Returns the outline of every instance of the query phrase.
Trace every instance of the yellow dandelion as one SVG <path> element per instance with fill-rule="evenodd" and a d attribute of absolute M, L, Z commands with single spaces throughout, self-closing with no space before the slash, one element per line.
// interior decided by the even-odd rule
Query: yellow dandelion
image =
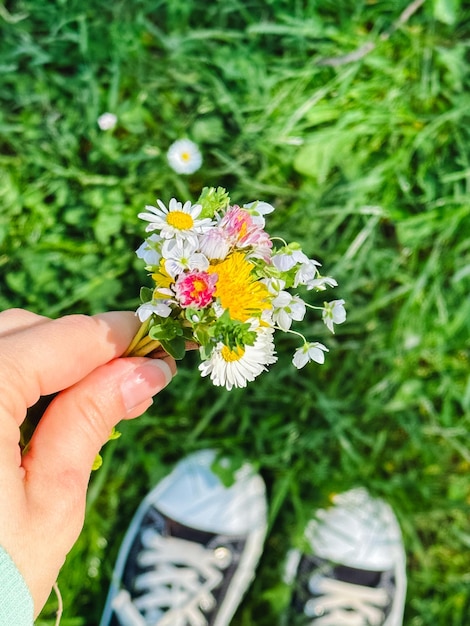
<path fill-rule="evenodd" d="M 271 296 L 265 285 L 257 280 L 253 273 L 254 265 L 246 259 L 244 253 L 236 251 L 223 261 L 208 268 L 208 272 L 217 274 L 218 278 L 214 296 L 219 299 L 223 308 L 228 310 L 231 318 L 243 322 L 253 317 L 259 317 L 263 310 L 271 308 Z"/>

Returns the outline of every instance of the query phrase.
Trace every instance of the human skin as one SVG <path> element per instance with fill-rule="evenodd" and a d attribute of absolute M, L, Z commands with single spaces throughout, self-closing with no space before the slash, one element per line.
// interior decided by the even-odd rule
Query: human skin
<path fill-rule="evenodd" d="M 132 312 L 111 312 L 94 316 L 74 315 L 52 320 L 21 309 L 12 309 L 0 314 L 0 544 L 11 556 L 29 587 L 37 616 L 44 605 L 67 555 L 78 537 L 83 525 L 87 487 L 93 462 L 101 447 L 108 439 L 113 427 L 121 420 L 138 417 L 151 405 L 153 396 L 166 386 L 176 372 L 175 361 L 169 357 L 158 359 L 139 357 L 121 357 L 139 327 L 139 321 Z M 24 455 L 19 447 L 20 427 L 25 418 L 27 409 L 35 404 L 40 397 L 58 393 L 43 415 Z"/>

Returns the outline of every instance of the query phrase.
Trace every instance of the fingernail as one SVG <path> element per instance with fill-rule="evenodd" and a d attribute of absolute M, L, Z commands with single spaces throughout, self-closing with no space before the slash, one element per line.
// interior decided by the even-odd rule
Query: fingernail
<path fill-rule="evenodd" d="M 164 388 L 172 380 L 172 373 L 170 367 L 165 361 L 158 359 L 148 359 L 148 362 L 138 367 L 125 379 L 121 385 L 121 391 L 126 410 L 130 411 L 152 397 Z"/>

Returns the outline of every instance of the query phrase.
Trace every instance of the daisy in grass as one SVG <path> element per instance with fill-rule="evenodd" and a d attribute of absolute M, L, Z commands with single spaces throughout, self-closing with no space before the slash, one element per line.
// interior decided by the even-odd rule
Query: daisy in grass
<path fill-rule="evenodd" d="M 275 209 L 267 202 L 251 202 L 243 205 L 233 204 L 223 188 L 204 188 L 196 204 L 189 201 L 184 203 L 172 198 L 167 206 L 158 199 L 156 207 L 149 206 L 138 216 L 147 223 L 146 232 L 151 233 L 137 251 L 152 279 L 152 286 L 141 288 L 142 305 L 136 310 L 142 326 L 128 349 L 126 355 L 151 355 L 162 349 L 178 359 L 183 357 L 189 344 L 198 346 L 201 359 L 199 369 L 203 377 L 208 376 L 215 385 L 227 388 L 244 387 L 277 360 L 274 341 L 275 331 L 283 331 L 300 340 L 300 346 L 294 352 L 293 363 L 298 369 L 310 362 L 323 363 L 328 349 L 322 342 L 309 340 L 291 326 L 303 320 L 308 310 L 316 310 L 328 330 L 334 333 L 334 325 L 343 323 L 347 317 L 343 299 L 315 303 L 307 302 L 300 292 L 323 292 L 338 285 L 334 279 L 320 275 L 320 263 L 305 254 L 298 243 L 288 243 L 270 236 L 265 229 L 265 217 Z"/>
<path fill-rule="evenodd" d="M 167 153 L 167 157 L 169 165 L 176 173 L 188 175 L 197 171 L 202 166 L 202 155 L 197 145 L 189 139 L 181 139 L 174 142 L 170 147 Z"/>
<path fill-rule="evenodd" d="M 117 116 L 114 114 L 109 112 L 105 112 L 98 117 L 97 122 L 99 128 L 103 131 L 111 130 L 115 128 L 118 120 Z"/>

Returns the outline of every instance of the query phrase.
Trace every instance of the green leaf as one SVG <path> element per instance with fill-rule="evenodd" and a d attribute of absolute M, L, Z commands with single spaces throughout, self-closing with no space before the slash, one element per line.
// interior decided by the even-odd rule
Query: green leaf
<path fill-rule="evenodd" d="M 218 457 L 214 459 L 211 468 L 220 479 L 224 486 L 228 488 L 233 485 L 236 479 L 236 473 L 243 465 L 245 461 L 241 455 L 237 457 L 233 455 L 230 458 L 226 457 L 220 458 Z"/>
<path fill-rule="evenodd" d="M 109 242 L 112 237 L 119 235 L 122 228 L 123 215 L 122 214 L 123 208 L 121 204 L 111 204 L 100 211 L 93 225 L 94 234 L 98 242 L 105 245 Z"/>
<path fill-rule="evenodd" d="M 449 25 L 452 25 L 456 23 L 461 4 L 461 0 L 434 0 L 434 4 L 433 8 L 434 16 L 439 21 Z"/>
<path fill-rule="evenodd" d="M 196 120 L 192 129 L 192 136 L 197 143 L 217 143 L 221 141 L 224 135 L 224 127 L 222 121 L 219 117 L 212 116 Z"/>
<path fill-rule="evenodd" d="M 322 131 L 318 131 L 299 151 L 294 162 L 294 167 L 297 172 L 314 179 L 320 184 L 325 182 L 333 168 L 352 156 L 352 148 L 355 138 L 351 132 L 347 132 L 337 128 L 329 128 Z"/>
<path fill-rule="evenodd" d="M 197 203 L 202 205 L 202 210 L 200 216 L 202 218 L 212 218 L 216 212 L 228 206 L 230 202 L 229 196 L 225 189 L 221 187 L 216 188 L 212 187 L 204 187 L 198 199 Z"/>
<path fill-rule="evenodd" d="M 147 287 L 143 286 L 145 287 L 141 287 L 140 292 L 140 299 L 142 303 L 145 303 L 151 301 L 153 297 L 153 291 L 151 288 Z"/>
<path fill-rule="evenodd" d="M 225 310 L 212 327 L 213 334 L 216 341 L 220 341 L 231 350 L 238 348 L 244 348 L 245 345 L 253 345 L 256 338 L 256 332 L 251 330 L 251 324 L 232 319 L 227 309 Z"/>
<path fill-rule="evenodd" d="M 211 336 L 208 331 L 207 327 L 202 325 L 194 328 L 194 339 L 200 344 L 204 346 L 208 344 L 210 342 Z"/>
<path fill-rule="evenodd" d="M 183 331 L 181 327 L 179 322 L 171 318 L 160 318 L 160 322 L 155 324 L 151 327 L 149 331 L 149 335 L 152 339 L 160 341 L 165 340 L 171 340 L 175 337 L 180 337 L 183 335 Z"/>
<path fill-rule="evenodd" d="M 166 352 L 176 360 L 180 360 L 184 357 L 186 352 L 185 341 L 183 337 L 176 337 L 170 341 L 161 339 L 161 345 Z"/>
<path fill-rule="evenodd" d="M 311 108 L 306 117 L 310 125 L 317 126 L 329 122 L 336 120 L 341 117 L 341 111 L 332 107 L 329 105 L 322 106 L 316 105 Z"/>

